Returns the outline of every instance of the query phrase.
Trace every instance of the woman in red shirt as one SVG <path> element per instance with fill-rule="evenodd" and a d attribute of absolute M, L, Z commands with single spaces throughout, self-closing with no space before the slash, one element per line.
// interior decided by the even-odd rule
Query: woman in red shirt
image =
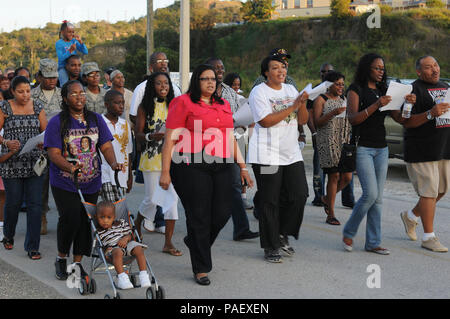
<path fill-rule="evenodd" d="M 241 181 L 252 187 L 253 183 L 238 148 L 233 133 L 233 122 L 232 113 L 229 103 L 218 96 L 216 92 L 217 80 L 216 74 L 212 65 L 202 64 L 195 69 L 192 76 L 188 92 L 175 99 L 170 103 L 166 126 L 165 141 L 162 152 L 162 170 L 160 180 L 160 187 L 167 189 L 172 181 L 175 189 L 181 200 L 185 210 L 187 229 L 187 235 L 184 240 L 190 252 L 192 267 L 195 281 L 201 285 L 209 285 L 210 281 L 207 274 L 212 270 L 211 248 L 217 236 L 228 220 L 231 215 L 232 181 L 230 168 L 235 159 L 241 169 Z"/>

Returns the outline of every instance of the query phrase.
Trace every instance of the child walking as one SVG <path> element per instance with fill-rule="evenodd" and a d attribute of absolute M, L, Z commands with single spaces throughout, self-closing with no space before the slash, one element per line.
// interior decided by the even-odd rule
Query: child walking
<path fill-rule="evenodd" d="M 130 167 L 131 159 L 131 154 L 133 150 L 131 127 L 127 120 L 120 117 L 124 111 L 124 96 L 118 91 L 114 90 L 110 90 L 105 94 L 104 101 L 107 113 L 102 116 L 114 139 L 112 143 L 117 162 L 123 163 L 124 169 L 118 173 L 118 177 L 121 190 L 119 190 L 119 185 L 117 185 L 114 176 L 115 173 L 107 163 L 102 156 L 102 183 L 101 196 L 104 201 L 108 201 L 115 202 L 119 201 L 125 192 L 130 193 L 132 186 L 132 171 Z"/>
<path fill-rule="evenodd" d="M 58 64 L 59 84 L 61 88 L 68 80 L 68 76 L 67 72 L 65 68 L 66 60 L 72 55 L 88 54 L 88 50 L 86 46 L 82 41 L 80 36 L 77 34 L 75 34 L 75 28 L 73 24 L 65 20 L 62 24 L 60 28 L 60 39 L 56 42 L 55 46 L 58 59 Z"/>
<path fill-rule="evenodd" d="M 151 286 L 150 279 L 147 270 L 146 260 L 144 254 L 144 250 L 147 246 L 133 240 L 131 226 L 123 219 L 116 220 L 115 211 L 115 207 L 113 203 L 109 201 L 101 201 L 97 206 L 96 219 L 98 223 L 98 234 L 102 243 L 106 257 L 111 258 L 118 277 L 117 287 L 121 289 L 130 289 L 134 287 L 128 276 L 124 271 L 123 266 L 123 256 L 135 256 L 140 270 L 139 279 L 141 287 L 147 287 Z"/>

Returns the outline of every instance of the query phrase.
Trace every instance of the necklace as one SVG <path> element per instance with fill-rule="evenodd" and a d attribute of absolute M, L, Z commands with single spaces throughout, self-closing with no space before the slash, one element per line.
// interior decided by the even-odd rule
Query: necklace
<path fill-rule="evenodd" d="M 81 124 L 84 124 L 86 127 L 86 122 L 83 117 L 83 114 L 75 114 L 73 115 L 76 120 L 79 120 L 77 121 Z"/>

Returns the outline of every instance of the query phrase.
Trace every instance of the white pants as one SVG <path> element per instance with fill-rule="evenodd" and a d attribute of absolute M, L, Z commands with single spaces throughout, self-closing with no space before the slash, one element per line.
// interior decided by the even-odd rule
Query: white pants
<path fill-rule="evenodd" d="M 157 210 L 157 204 L 153 203 L 151 199 L 156 187 L 159 185 L 159 181 L 161 173 L 160 171 L 151 171 L 149 172 L 143 171 L 144 184 L 145 190 L 145 196 L 142 202 L 139 207 L 139 211 L 141 215 L 150 220 L 153 221 Z M 178 211 L 177 207 L 178 201 L 178 196 L 175 196 L 176 200 L 173 206 L 169 210 L 164 213 L 164 220 L 178 220 Z"/>

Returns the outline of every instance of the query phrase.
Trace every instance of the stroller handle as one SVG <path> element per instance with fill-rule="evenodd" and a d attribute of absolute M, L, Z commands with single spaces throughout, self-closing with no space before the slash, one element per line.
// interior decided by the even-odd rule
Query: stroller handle
<path fill-rule="evenodd" d="M 115 170 L 114 172 L 114 176 L 115 182 L 117 187 L 119 188 L 121 187 L 119 179 L 119 172 L 122 170 Z"/>

